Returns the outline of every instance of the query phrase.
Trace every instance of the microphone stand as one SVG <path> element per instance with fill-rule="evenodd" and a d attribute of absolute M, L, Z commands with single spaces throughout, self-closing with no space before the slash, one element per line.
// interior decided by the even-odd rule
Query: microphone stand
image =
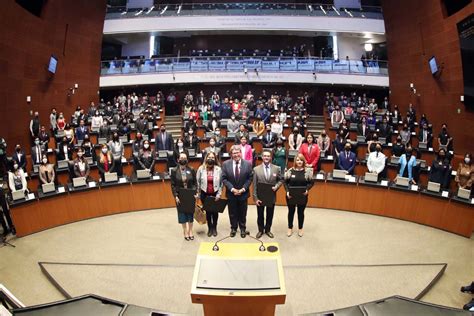
<path fill-rule="evenodd" d="M 248 234 L 247 234 L 249 237 L 259 242 L 260 242 L 259 251 L 266 251 L 266 247 L 265 247 L 263 242 L 260 240 Z M 215 242 L 215 243 L 212 249 L 214 251 L 219 251 L 219 248 L 218 243 L 227 239 L 231 237 L 229 236 L 227 236 L 223 238 Z"/>
<path fill-rule="evenodd" d="M 3 246 L 10 246 L 14 248 L 15 248 L 17 247 L 6 240 L 6 236 L 2 236 L 4 235 L 0 236 L 0 244 Z"/>

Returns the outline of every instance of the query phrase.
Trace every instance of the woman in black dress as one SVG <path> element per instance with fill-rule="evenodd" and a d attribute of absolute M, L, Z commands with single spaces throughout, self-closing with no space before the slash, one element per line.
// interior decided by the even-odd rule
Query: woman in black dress
<path fill-rule="evenodd" d="M 296 209 L 297 207 L 298 219 L 298 236 L 303 237 L 304 210 L 306 209 L 308 192 L 313 185 L 313 176 L 312 169 L 308 168 L 305 168 L 306 162 L 305 158 L 302 154 L 298 154 L 294 159 L 294 166 L 286 171 L 284 179 L 284 185 L 286 192 L 286 199 L 288 207 L 288 231 L 287 236 L 290 237 L 293 233 L 293 221 Z M 292 197 L 290 194 L 290 187 L 306 187 L 306 191 L 302 194 L 305 196 L 304 203 L 299 204 L 292 203 Z"/>

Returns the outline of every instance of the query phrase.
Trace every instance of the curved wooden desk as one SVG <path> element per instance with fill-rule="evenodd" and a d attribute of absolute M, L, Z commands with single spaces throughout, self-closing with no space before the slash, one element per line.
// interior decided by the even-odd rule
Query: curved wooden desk
<path fill-rule="evenodd" d="M 314 187 L 310 193 L 308 207 L 326 208 L 358 212 L 395 218 L 430 226 L 467 237 L 470 237 L 474 229 L 474 207 L 468 201 L 464 202 L 446 198 L 432 196 L 424 193 L 359 183 L 350 183 L 342 181 L 317 180 Z M 175 207 L 169 180 L 147 180 L 132 183 L 108 185 L 90 189 L 68 192 L 12 205 L 11 212 L 16 228 L 18 238 L 23 236 L 65 224 L 87 219 L 126 212 L 151 209 Z M 277 194 L 277 205 L 286 205 L 284 189 L 282 187 Z M 222 226 L 227 224 L 225 218 Z M 250 203 L 254 202 L 249 198 Z"/>

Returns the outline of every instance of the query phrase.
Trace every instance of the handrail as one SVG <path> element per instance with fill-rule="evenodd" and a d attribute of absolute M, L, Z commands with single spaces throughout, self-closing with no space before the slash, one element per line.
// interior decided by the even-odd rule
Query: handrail
<path fill-rule="evenodd" d="M 140 58 L 102 61 L 100 66 L 101 76 L 148 73 L 202 72 L 242 72 L 246 73 L 271 72 L 312 72 L 313 74 L 320 73 L 341 73 L 364 74 L 388 76 L 388 62 L 377 60 L 359 60 L 347 59 L 339 60 L 305 57 L 247 56 L 185 56 L 183 57 L 155 58 Z"/>
<path fill-rule="evenodd" d="M 253 2 L 249 3 L 187 3 L 175 4 L 163 3 L 157 4 L 151 7 L 137 8 L 128 8 L 125 6 L 110 6 L 107 8 L 106 19 L 118 19 L 139 17 L 182 16 L 236 15 L 287 15 L 310 16 L 326 16 L 352 18 L 362 18 L 383 19 L 382 8 L 377 6 L 363 6 L 359 9 L 355 8 L 342 8 L 338 9 L 331 5 L 320 3 L 266 3 Z"/>

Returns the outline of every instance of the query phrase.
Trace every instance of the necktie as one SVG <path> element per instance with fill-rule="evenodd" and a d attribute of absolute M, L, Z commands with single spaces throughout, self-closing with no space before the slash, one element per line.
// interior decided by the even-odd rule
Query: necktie
<path fill-rule="evenodd" d="M 349 154 L 350 153 L 346 152 L 346 159 L 349 159 Z"/>
<path fill-rule="evenodd" d="M 268 181 L 270 177 L 269 170 L 269 165 L 266 165 L 265 168 L 265 177 L 267 181 Z"/>
<path fill-rule="evenodd" d="M 240 176 L 239 164 L 238 160 L 237 162 L 236 160 L 235 167 L 235 178 L 238 180 Z"/>

